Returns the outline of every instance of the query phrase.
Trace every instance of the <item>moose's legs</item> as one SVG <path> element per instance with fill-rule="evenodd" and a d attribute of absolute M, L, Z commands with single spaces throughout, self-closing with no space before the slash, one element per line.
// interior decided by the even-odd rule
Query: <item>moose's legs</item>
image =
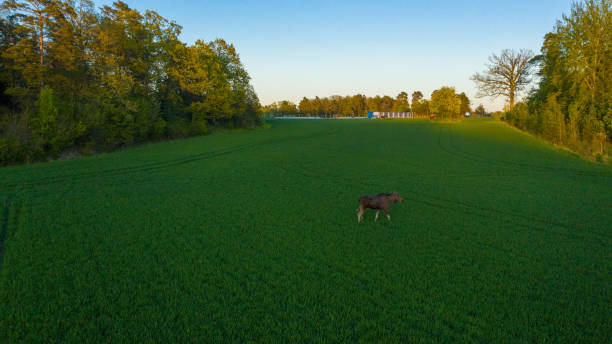
<path fill-rule="evenodd" d="M 363 215 L 365 211 L 368 206 L 360 203 L 360 207 L 356 209 L 358 222 L 359 224 L 363 219 Z M 372 209 L 376 209 L 375 222 L 376 222 L 382 209 L 385 212 L 387 217 L 389 221 L 391 220 L 388 208 L 380 207 L 382 208 L 375 208 L 371 207 Z"/>
<path fill-rule="evenodd" d="M 357 210 L 357 215 L 358 223 L 360 223 L 361 222 L 363 218 L 364 208 L 361 204 Z"/>
<path fill-rule="evenodd" d="M 389 212 L 387 208 L 382 209 L 384 210 L 389 221 L 391 220 L 391 218 Z"/>

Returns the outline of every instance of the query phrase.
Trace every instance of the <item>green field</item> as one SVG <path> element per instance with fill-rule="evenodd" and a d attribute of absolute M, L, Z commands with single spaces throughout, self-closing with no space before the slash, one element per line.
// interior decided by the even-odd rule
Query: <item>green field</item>
<path fill-rule="evenodd" d="M 449 341 L 504 342 L 610 342 L 612 331 L 612 166 L 594 164 L 492 120 L 469 120 L 451 125 L 423 120 L 338 120 L 288 121 L 271 121 L 271 128 L 218 134 L 144 146 L 86 158 L 0 169 L 0 211 L 2 261 L 0 268 L 0 342 L 299 342 L 444 342 Z M 368 211 L 359 226 L 355 214 L 358 196 L 396 190 L 407 199 L 391 207 L 391 223 L 382 217 L 374 224 L 374 211 Z"/>

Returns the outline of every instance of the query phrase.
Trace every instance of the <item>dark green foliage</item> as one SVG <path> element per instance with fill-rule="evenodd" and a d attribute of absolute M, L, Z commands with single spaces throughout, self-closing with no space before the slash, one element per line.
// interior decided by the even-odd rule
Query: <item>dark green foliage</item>
<path fill-rule="evenodd" d="M 449 87 L 445 86 L 433 92 L 431 98 L 430 105 L 431 111 L 441 118 L 455 118 L 462 117 L 462 113 L 459 111 L 464 107 L 469 109 L 469 101 L 467 97 L 464 93 L 462 93 L 463 97 L 456 94 L 454 87 Z"/>
<path fill-rule="evenodd" d="M 197 41 L 192 47 L 178 41 L 181 27 L 151 11 L 140 13 L 119 0 L 96 13 L 91 0 L 67 1 L 54 0 L 36 1 L 4 0 L 1 5 L 8 15 L 0 20 L 0 93 L 0 140 L 11 152 L 0 152 L 0 165 L 34 161 L 57 156 L 63 152 L 84 149 L 105 150 L 166 137 L 173 138 L 207 133 L 209 125 L 232 127 L 251 127 L 259 124 L 259 102 L 249 82 L 250 78 L 240 61 L 235 47 L 221 39 L 210 42 Z"/>
<path fill-rule="evenodd" d="M 558 22 L 553 32 L 546 35 L 541 51 L 541 55 L 535 60 L 540 66 L 540 85 L 527 99 L 528 108 L 523 104 L 519 110 L 514 109 L 506 115 L 513 125 L 534 133 L 554 143 L 564 145 L 584 155 L 591 157 L 600 157 L 610 155 L 609 143 L 612 139 L 612 2 L 605 0 L 587 0 L 573 5 L 571 13 Z"/>
<path fill-rule="evenodd" d="M 464 116 L 467 112 L 471 112 L 472 111 L 471 107 L 471 103 L 470 100 L 464 92 L 462 92 L 462 93 L 458 95 L 461 101 L 460 111 L 459 112 L 460 116 Z"/>
<path fill-rule="evenodd" d="M 483 105 L 481 104 L 479 104 L 474 111 L 477 114 L 483 116 L 487 114 L 487 113 Z"/>
<path fill-rule="evenodd" d="M 48 149 L 55 150 L 54 144 L 55 145 L 57 138 L 57 130 L 58 108 L 57 102 L 54 96 L 53 90 L 47 86 L 41 90 L 37 103 L 38 113 L 35 115 L 29 118 L 29 126 L 32 130 L 33 135 L 37 137 L 43 144 L 51 146 Z"/>
<path fill-rule="evenodd" d="M 423 99 L 421 91 L 417 91 L 412 94 L 412 106 L 409 104 L 407 92 L 401 92 L 394 98 L 387 96 L 382 96 L 368 97 L 360 94 L 344 97 L 336 95 L 329 97 L 321 98 L 317 97 L 310 99 L 305 97 L 300 101 L 298 106 L 288 101 L 282 101 L 273 103 L 262 108 L 266 117 L 289 115 L 308 117 L 313 116 L 330 117 L 334 116 L 343 117 L 366 117 L 368 112 L 380 111 L 383 112 L 408 112 L 412 111 L 418 115 L 430 115 L 430 101 Z M 465 110 L 466 112 L 470 110 L 470 100 L 463 92 L 459 95 L 454 95 L 454 88 L 452 88 L 453 98 L 461 99 L 461 107 L 456 109 L 453 114 L 454 118 L 459 114 L 459 110 Z"/>
<path fill-rule="evenodd" d="M 594 164 L 492 120 L 473 119 L 450 125 L 423 120 L 272 121 L 270 129 L 224 133 L 129 148 L 111 154 L 0 169 L 0 245 L 5 248 L 0 268 L 0 343 L 107 343 L 301 342 L 502 343 L 606 343 L 612 330 L 612 257 L 611 166 Z M 359 226 L 355 213 L 361 195 L 395 190 L 407 199 L 391 207 L 392 222 L 383 219 L 374 224 L 374 212 L 368 211 Z"/>

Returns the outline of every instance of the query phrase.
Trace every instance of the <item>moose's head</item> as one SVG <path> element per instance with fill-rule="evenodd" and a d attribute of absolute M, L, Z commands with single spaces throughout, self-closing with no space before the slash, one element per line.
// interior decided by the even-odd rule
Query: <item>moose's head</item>
<path fill-rule="evenodd" d="M 399 202 L 403 202 L 405 200 L 403 196 L 399 195 L 397 192 L 393 191 L 390 195 L 390 199 L 395 203 Z"/>

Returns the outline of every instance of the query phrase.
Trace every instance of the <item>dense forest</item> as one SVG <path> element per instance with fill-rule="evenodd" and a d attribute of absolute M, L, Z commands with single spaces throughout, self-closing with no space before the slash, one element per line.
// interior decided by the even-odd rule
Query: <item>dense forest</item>
<path fill-rule="evenodd" d="M 179 41 L 181 27 L 152 11 L 141 13 L 120 1 L 96 10 L 91 0 L 7 0 L 2 2 L 2 16 L 0 20 L 0 165 L 36 161 L 69 153 L 104 151 L 135 143 L 167 138 L 175 138 L 206 133 L 211 126 L 250 127 L 260 123 L 260 104 L 250 83 L 250 77 L 241 62 L 234 46 L 220 39 L 210 42 L 196 41 L 192 46 Z"/>
<path fill-rule="evenodd" d="M 281 116 L 286 115 L 310 117 L 314 116 L 321 117 L 364 117 L 369 112 L 375 111 L 388 112 L 413 112 L 419 115 L 428 115 L 433 113 L 444 118 L 455 118 L 472 111 L 469 98 L 463 93 L 457 94 L 453 87 L 443 87 L 432 93 L 431 100 L 425 99 L 421 91 L 412 92 L 411 100 L 406 92 L 400 92 L 395 98 L 388 96 L 382 96 L 369 97 L 359 94 L 351 96 L 334 96 L 321 98 L 317 97 L 311 99 L 304 97 L 297 105 L 289 101 L 276 102 L 263 107 L 264 114 L 268 116 Z M 484 106 L 480 105 L 475 109 L 475 113 L 485 114 Z"/>
<path fill-rule="evenodd" d="M 516 104 L 506 115 L 506 119 L 515 126 L 533 133 L 554 143 L 566 146 L 583 155 L 594 157 L 598 160 L 604 160 L 611 152 L 609 144 L 612 140 L 612 0 L 588 0 L 581 3 L 574 3 L 571 12 L 558 21 L 553 31 L 546 35 L 541 50 L 541 54 L 533 59 L 538 71 L 539 83 L 523 102 Z"/>

